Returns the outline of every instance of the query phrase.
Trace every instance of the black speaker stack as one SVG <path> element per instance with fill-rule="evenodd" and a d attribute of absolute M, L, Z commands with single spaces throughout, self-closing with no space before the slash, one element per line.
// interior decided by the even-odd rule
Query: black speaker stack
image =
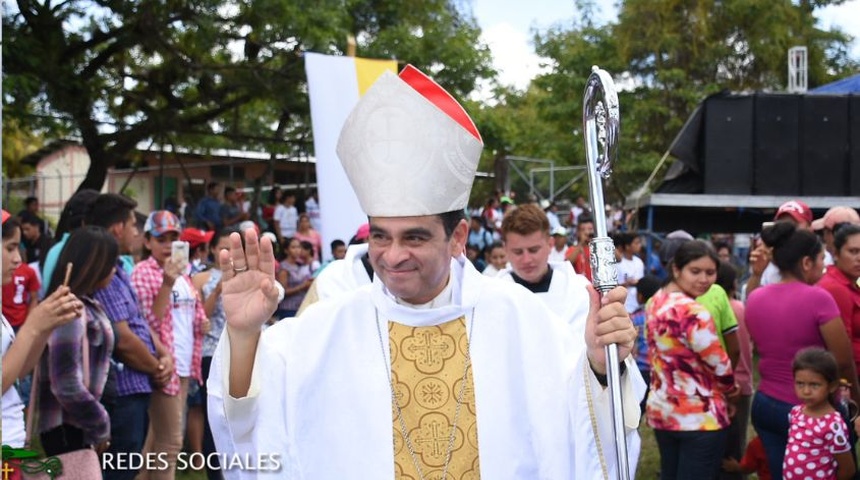
<path fill-rule="evenodd" d="M 761 93 L 752 95 L 713 96 L 705 103 L 704 190 L 709 194 L 836 196 L 860 196 L 860 95 L 822 95 L 768 94 Z"/>

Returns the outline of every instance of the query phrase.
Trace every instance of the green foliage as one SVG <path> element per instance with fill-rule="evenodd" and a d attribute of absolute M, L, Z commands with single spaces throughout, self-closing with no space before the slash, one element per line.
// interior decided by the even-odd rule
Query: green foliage
<path fill-rule="evenodd" d="M 215 148 L 252 149 L 284 154 L 309 153 L 310 128 L 303 51 L 342 54 L 349 34 L 359 39 L 358 55 L 393 57 L 432 72 L 440 83 L 462 97 L 473 89 L 476 79 L 492 75 L 488 49 L 480 44 L 475 19 L 459 10 L 454 0 L 400 2 L 393 0 L 316 0 L 233 2 L 218 0 L 144 0 L 136 2 L 109 0 L 72 0 L 60 3 L 19 0 L 15 5 L 3 4 L 3 42 L 16 47 L 4 49 L 4 114 L 32 130 L 69 132 L 81 138 L 91 157 L 91 168 L 81 187 L 101 189 L 108 167 L 131 159 L 139 142 L 149 140 L 199 151 Z"/>
<path fill-rule="evenodd" d="M 786 55 L 792 45 L 806 45 L 809 50 L 809 78 L 810 88 L 844 76 L 860 66 L 847 52 L 848 36 L 839 31 L 824 31 L 816 26 L 815 10 L 840 1 L 749 0 L 623 0 L 617 22 L 600 27 L 592 23 L 594 2 L 581 0 L 576 3 L 583 14 L 573 25 L 549 29 L 535 34 L 536 54 L 546 58 L 552 70 L 536 78 L 525 92 L 507 93 L 498 104 L 481 112 L 479 125 L 490 148 L 510 154 L 553 159 L 557 165 L 580 165 L 585 162 L 581 128 L 582 96 L 591 65 L 597 65 L 614 74 L 621 107 L 620 157 L 606 195 L 615 201 L 628 195 L 648 177 L 698 103 L 711 94 L 726 89 L 734 91 L 782 90 L 787 83 Z M 575 188 L 576 193 L 584 193 L 587 188 L 584 182 Z"/>

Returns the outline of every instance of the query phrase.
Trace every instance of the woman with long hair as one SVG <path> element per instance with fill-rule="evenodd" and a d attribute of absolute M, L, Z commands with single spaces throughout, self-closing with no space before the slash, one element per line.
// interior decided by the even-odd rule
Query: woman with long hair
<path fill-rule="evenodd" d="M 0 347 L 2 358 L 2 410 L 3 444 L 18 448 L 24 447 L 26 437 L 24 415 L 24 405 L 15 383 L 29 373 L 37 363 L 54 329 L 79 317 L 83 311 L 83 305 L 70 291 L 69 287 L 60 287 L 45 299 L 30 312 L 16 335 L 6 318 L 0 312 L 0 326 L 2 326 L 2 341 Z M 18 221 L 3 209 L 2 220 L 2 285 L 9 285 L 13 280 L 13 273 L 22 261 L 19 245 L 21 237 L 20 225 Z"/>
<path fill-rule="evenodd" d="M 119 248 L 114 236 L 102 227 L 85 226 L 74 231 L 70 236 L 58 259 L 58 266 L 73 265 L 67 288 L 83 302 L 85 314 L 71 322 L 55 329 L 49 338 L 47 351 L 42 359 L 39 387 L 39 430 L 46 455 L 55 455 L 91 447 L 101 454 L 109 446 L 110 422 L 108 413 L 100 401 L 107 381 L 110 360 L 114 345 L 114 334 L 109 320 L 100 303 L 93 299 L 93 293 L 109 284 L 115 272 Z M 57 268 L 50 279 L 48 289 L 49 294 L 63 288 L 67 275 L 67 268 Z"/>
<path fill-rule="evenodd" d="M 653 296 L 646 310 L 646 339 L 651 367 L 651 390 L 647 400 L 646 417 L 649 425 L 653 428 L 660 452 L 662 478 L 717 478 L 730 422 L 730 406 L 728 397 L 736 391 L 731 363 L 719 340 L 714 322 L 708 310 L 695 299 L 707 292 L 716 279 L 719 258 L 708 245 L 700 241 L 690 241 L 678 248 L 671 265 L 671 277 L 669 282 Z"/>
<path fill-rule="evenodd" d="M 798 228 L 790 222 L 778 222 L 773 226 L 763 230 L 762 239 L 766 246 L 772 249 L 772 258 L 782 278 L 781 282 L 757 288 L 749 296 L 745 311 L 747 328 L 759 355 L 760 384 L 753 400 L 751 415 L 752 424 L 762 441 L 773 478 L 781 478 L 783 462 L 789 429 L 789 414 L 792 408 L 801 403 L 795 391 L 792 364 L 795 355 L 802 349 L 815 346 L 824 348 L 833 354 L 839 366 L 839 373 L 842 378 L 856 378 L 850 343 L 836 303 L 828 292 L 815 286 L 824 269 L 824 251 L 822 242 L 812 232 Z M 852 394 L 856 402 L 858 396 L 855 382 Z"/>

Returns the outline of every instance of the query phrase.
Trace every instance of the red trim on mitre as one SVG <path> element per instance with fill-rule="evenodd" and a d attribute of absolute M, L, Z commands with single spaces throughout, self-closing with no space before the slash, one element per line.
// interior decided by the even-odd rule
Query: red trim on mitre
<path fill-rule="evenodd" d="M 411 65 L 408 65 L 400 72 L 399 77 L 410 86 L 434 105 L 445 113 L 475 137 L 479 142 L 483 143 L 481 136 L 472 120 L 460 104 L 444 89 L 429 77 L 419 70 Z"/>

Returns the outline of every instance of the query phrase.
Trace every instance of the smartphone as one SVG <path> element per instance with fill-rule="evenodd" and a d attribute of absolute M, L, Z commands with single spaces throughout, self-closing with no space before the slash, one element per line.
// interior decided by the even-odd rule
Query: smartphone
<path fill-rule="evenodd" d="M 188 263 L 189 259 L 189 243 L 182 241 L 173 241 L 172 244 L 171 256 L 174 261 L 177 261 L 183 265 Z"/>
<path fill-rule="evenodd" d="M 761 229 L 762 231 L 768 228 L 770 228 L 774 226 L 775 224 L 775 222 L 771 221 L 765 221 L 767 222 L 763 222 L 762 225 Z"/>

